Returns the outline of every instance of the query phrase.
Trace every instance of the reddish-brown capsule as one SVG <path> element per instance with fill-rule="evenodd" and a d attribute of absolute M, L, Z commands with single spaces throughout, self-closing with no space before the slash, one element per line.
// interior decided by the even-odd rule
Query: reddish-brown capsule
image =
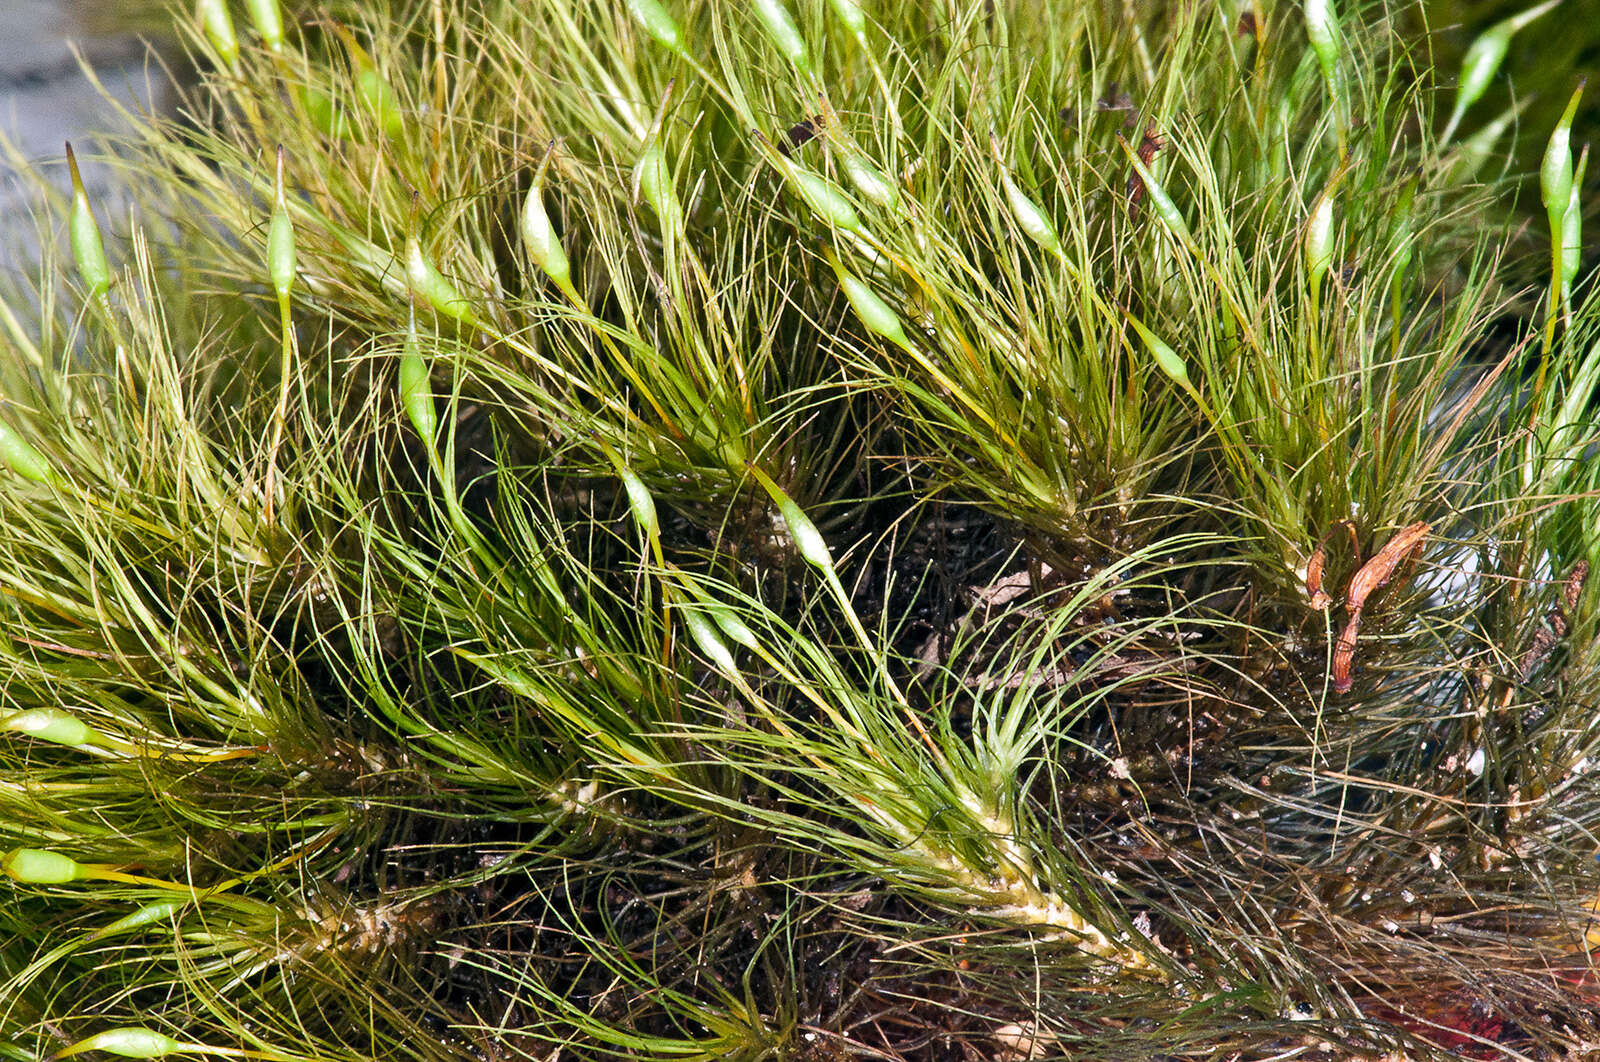
<path fill-rule="evenodd" d="M 1151 126 L 1146 129 L 1136 149 L 1136 154 L 1141 163 L 1146 167 L 1150 166 L 1158 152 L 1165 146 L 1165 141 L 1156 127 Z M 1137 172 L 1128 181 L 1127 191 L 1128 205 L 1130 219 L 1137 220 L 1140 205 L 1146 193 L 1144 182 Z"/>
<path fill-rule="evenodd" d="M 1337 640 L 1332 666 L 1333 686 L 1336 692 L 1344 693 L 1353 685 L 1350 673 L 1362 611 L 1370 594 L 1389 582 L 1396 568 L 1404 561 L 1410 561 L 1418 555 L 1431 528 L 1430 523 L 1419 521 L 1401 529 L 1352 576 L 1346 591 L 1347 624 Z"/>

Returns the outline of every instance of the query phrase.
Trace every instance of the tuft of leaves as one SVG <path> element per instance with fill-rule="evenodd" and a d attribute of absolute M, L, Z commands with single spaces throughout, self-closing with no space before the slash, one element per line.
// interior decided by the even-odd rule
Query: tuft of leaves
<path fill-rule="evenodd" d="M 51 252 L 0 303 L 0 1025 L 18 1062 L 88 1053 L 299 1060 L 1151 1058 L 1558 1057 L 1594 1040 L 1600 669 L 1592 566 L 1600 561 L 1594 396 L 1600 380 L 1600 308 L 1581 246 L 1582 112 L 1528 132 L 1569 185 L 1550 198 L 1550 244 L 1531 246 L 1506 198 L 1534 172 L 1486 172 L 1488 124 L 1454 100 L 1399 3 L 1164 5 L 623 0 L 367 0 L 299 9 L 206 2 L 175 21 L 201 77 L 173 119 L 142 117 L 104 161 L 124 173 L 138 204 L 121 223 L 80 192 L 57 203 L 76 255 Z"/>

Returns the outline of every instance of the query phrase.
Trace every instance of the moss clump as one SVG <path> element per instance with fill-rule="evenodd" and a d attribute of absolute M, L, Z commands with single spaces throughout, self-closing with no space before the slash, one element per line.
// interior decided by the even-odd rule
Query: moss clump
<path fill-rule="evenodd" d="M 1530 251 L 1513 227 L 1472 117 L 1443 140 L 1413 10 L 1381 5 L 1131 5 L 399 0 L 291 11 L 261 0 L 176 20 L 204 76 L 175 122 L 147 118 L 115 157 L 139 198 L 127 221 L 63 201 L 76 259 L 48 260 L 5 302 L 0 409 L 0 763 L 0 1022 L 19 1061 L 102 1051 L 283 1060 L 513 1058 L 747 1059 L 1558 1057 L 1594 1040 L 1600 664 L 1590 566 L 1600 558 L 1593 423 L 1600 331 L 1576 210 Z"/>

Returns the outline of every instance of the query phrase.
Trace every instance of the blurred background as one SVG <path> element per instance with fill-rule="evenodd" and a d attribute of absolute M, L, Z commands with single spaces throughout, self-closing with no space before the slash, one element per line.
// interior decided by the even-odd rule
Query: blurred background
<path fill-rule="evenodd" d="M 67 187 L 62 144 L 71 139 L 85 156 L 95 135 L 117 128 L 116 115 L 82 73 L 74 46 L 95 67 L 108 89 L 141 108 L 160 98 L 165 75 L 148 57 L 144 41 L 157 39 L 165 22 L 162 3 L 145 0 L 0 0 L 0 129 L 15 150 L 0 156 L 0 213 L 8 241 L 0 256 L 10 266 L 25 258 L 14 239 L 30 240 L 33 228 L 25 214 L 38 203 L 37 193 L 17 175 L 17 159 L 37 164 L 57 188 Z M 85 179 L 101 194 L 110 193 L 104 172 L 91 165 L 85 168 Z"/>

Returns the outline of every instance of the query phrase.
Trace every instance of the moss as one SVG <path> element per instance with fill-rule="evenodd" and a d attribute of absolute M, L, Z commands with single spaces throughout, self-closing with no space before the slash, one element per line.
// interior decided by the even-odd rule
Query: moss
<path fill-rule="evenodd" d="M 1560 249 L 1521 229 L 1511 193 L 1531 172 L 1471 157 L 1479 110 L 1446 142 L 1434 102 L 1443 79 L 1410 6 L 780 3 L 395 0 L 297 12 L 280 44 L 260 0 L 210 24 L 175 16 L 200 77 L 174 121 L 143 119 L 114 156 L 139 201 L 127 220 L 84 198 L 60 209 L 105 256 L 51 257 L 8 292 L 0 330 L 0 846 L 11 881 L 0 911 L 0 1020 L 18 1060 L 100 1049 L 281 1060 L 531 1058 L 746 1059 L 1563 1057 L 1595 1039 L 1597 668 L 1593 395 L 1600 368 L 1590 269 L 1546 292 Z"/>

